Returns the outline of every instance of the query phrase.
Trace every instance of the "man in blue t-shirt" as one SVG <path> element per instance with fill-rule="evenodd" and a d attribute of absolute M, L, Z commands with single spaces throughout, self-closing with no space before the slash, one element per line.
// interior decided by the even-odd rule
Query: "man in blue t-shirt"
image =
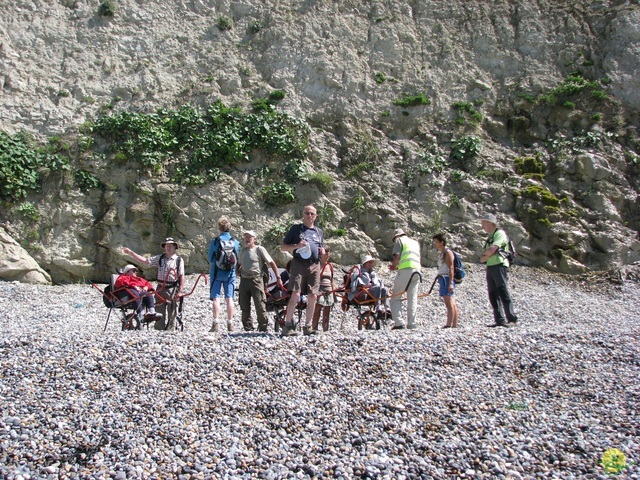
<path fill-rule="evenodd" d="M 487 326 L 492 327 L 507 327 L 509 323 L 517 323 L 517 317 L 513 310 L 512 300 L 509 292 L 507 270 L 510 262 L 499 253 L 508 247 L 508 238 L 505 232 L 501 229 L 497 229 L 497 219 L 495 215 L 491 214 L 486 214 L 481 219 L 482 228 L 489 235 L 485 243 L 483 252 L 480 257 L 480 262 L 487 265 L 486 276 L 489 300 L 493 309 L 494 317 L 494 324 Z"/>
<path fill-rule="evenodd" d="M 307 294 L 306 321 L 303 331 L 305 335 L 316 333 L 312 328 L 313 315 L 320 284 L 320 257 L 324 252 L 323 242 L 324 242 L 323 230 L 315 225 L 318 210 L 312 205 L 308 205 L 303 208 L 303 222 L 292 226 L 285 237 L 281 246 L 281 251 L 291 253 L 293 257 L 288 285 L 288 289 L 292 294 L 286 310 L 285 323 L 282 333 L 283 336 L 296 334 L 293 323 L 293 315 L 301 294 Z"/>
<path fill-rule="evenodd" d="M 227 325 L 228 331 L 233 331 L 233 320 L 234 308 L 233 297 L 235 289 L 236 273 L 236 267 L 240 246 L 238 241 L 230 235 L 231 225 L 230 221 L 226 216 L 222 216 L 218 221 L 218 226 L 220 234 L 212 239 L 209 246 L 208 253 L 208 259 L 211 265 L 210 270 L 210 298 L 213 303 L 213 321 L 210 332 L 214 332 L 218 331 L 219 325 L 218 317 L 220 308 L 219 299 L 222 289 L 224 293 L 227 313 Z M 231 258 L 232 263 L 227 270 L 218 267 L 217 262 L 221 254 L 220 249 L 221 243 L 226 243 L 230 241 L 233 243 L 233 252 L 236 256 Z"/>

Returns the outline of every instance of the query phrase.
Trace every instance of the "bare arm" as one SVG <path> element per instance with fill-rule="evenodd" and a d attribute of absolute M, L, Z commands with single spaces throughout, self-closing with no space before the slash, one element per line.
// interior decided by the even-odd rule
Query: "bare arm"
<path fill-rule="evenodd" d="M 280 250 L 283 252 L 293 253 L 293 251 L 304 246 L 307 242 L 303 239 L 300 243 L 294 244 L 281 244 Z"/>
<path fill-rule="evenodd" d="M 270 265 L 275 276 L 277 285 L 283 286 L 282 285 L 282 280 L 279 274 L 278 268 L 276 263 L 273 260 L 270 264 Z"/>
<path fill-rule="evenodd" d="M 145 264 L 149 264 L 149 262 L 146 257 L 144 257 L 138 254 L 127 247 L 123 247 L 123 253 L 132 257 L 138 261 L 139 262 Z"/>
<path fill-rule="evenodd" d="M 497 245 L 492 245 L 492 246 L 488 248 L 481 254 L 480 259 L 480 263 L 484 263 L 500 249 Z"/>
<path fill-rule="evenodd" d="M 454 265 L 454 255 L 452 251 L 448 250 L 444 259 L 449 271 L 449 283 L 448 290 L 453 290 L 454 288 L 454 276 L 455 272 Z"/>
<path fill-rule="evenodd" d="M 392 263 L 389 264 L 389 270 L 397 270 L 400 258 L 400 255 L 398 254 L 393 254 L 393 259 Z"/>

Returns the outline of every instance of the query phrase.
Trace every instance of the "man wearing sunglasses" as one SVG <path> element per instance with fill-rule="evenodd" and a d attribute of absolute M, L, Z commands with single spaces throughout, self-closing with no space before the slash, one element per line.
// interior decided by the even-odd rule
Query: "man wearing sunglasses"
<path fill-rule="evenodd" d="M 291 253 L 293 256 L 288 286 L 291 296 L 286 310 L 285 323 L 282 332 L 283 336 L 296 335 L 295 328 L 293 322 L 293 315 L 301 294 L 307 294 L 306 321 L 303 331 L 305 335 L 316 333 L 312 328 L 313 315 L 317 296 L 319 292 L 320 278 L 320 257 L 324 252 L 324 237 L 322 229 L 316 226 L 317 210 L 313 205 L 308 205 L 303 208 L 302 223 L 297 223 L 291 226 L 283 241 L 281 251 Z"/>

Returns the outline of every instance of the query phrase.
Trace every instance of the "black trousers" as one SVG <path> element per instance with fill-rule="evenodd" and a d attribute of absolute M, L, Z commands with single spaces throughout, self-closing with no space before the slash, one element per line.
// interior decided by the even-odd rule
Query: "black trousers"
<path fill-rule="evenodd" d="M 489 300 L 493 310 L 495 323 L 505 323 L 505 316 L 508 321 L 517 321 L 517 317 L 513 310 L 512 300 L 508 288 L 508 269 L 503 265 L 487 266 L 486 275 Z"/>

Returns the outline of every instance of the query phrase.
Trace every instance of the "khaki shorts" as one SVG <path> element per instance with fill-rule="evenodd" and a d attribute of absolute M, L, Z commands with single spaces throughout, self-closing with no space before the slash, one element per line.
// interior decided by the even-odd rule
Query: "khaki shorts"
<path fill-rule="evenodd" d="M 309 294 L 309 293 L 317 295 L 319 293 L 320 279 L 320 275 L 321 271 L 320 267 L 320 263 L 311 263 L 307 261 L 294 258 L 291 264 L 289 284 L 289 291 L 299 292 L 302 294 Z"/>

